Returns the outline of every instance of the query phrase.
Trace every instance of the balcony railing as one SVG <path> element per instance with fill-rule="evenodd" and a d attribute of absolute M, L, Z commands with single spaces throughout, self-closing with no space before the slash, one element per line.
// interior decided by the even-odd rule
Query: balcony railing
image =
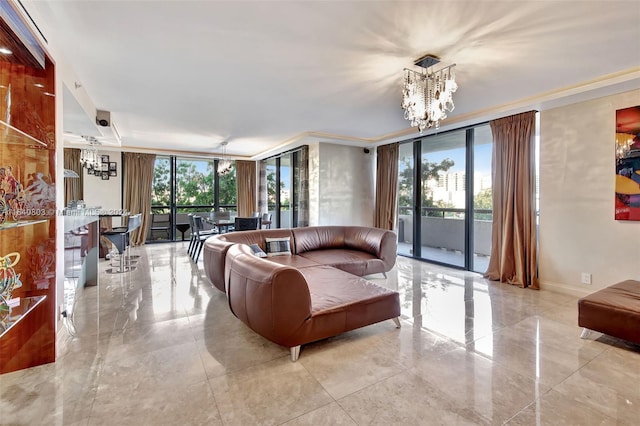
<path fill-rule="evenodd" d="M 215 207 L 212 205 L 178 205 L 176 208 L 176 221 L 174 225 L 172 222 L 173 233 L 179 241 L 182 237 L 186 237 L 190 236 L 190 229 L 182 233 L 182 231 L 176 233 L 175 224 L 189 224 L 188 215 L 192 213 L 203 216 L 208 216 L 211 212 L 215 211 Z M 154 205 L 150 208 L 153 214 L 170 214 L 171 207 L 166 205 Z M 231 213 L 231 216 L 236 216 L 237 205 L 233 204 L 222 204 L 218 207 L 220 211 L 227 211 Z M 148 235 L 148 241 L 153 240 L 153 235 Z"/>
<path fill-rule="evenodd" d="M 421 207 L 421 246 L 458 251 L 464 251 L 465 237 L 465 209 L 454 208 Z M 489 256 L 491 251 L 492 215 L 492 209 L 476 209 L 474 213 L 474 254 Z M 400 243 L 413 243 L 413 225 L 414 221 L 413 206 L 400 206 L 399 211 L 398 238 Z"/>
<path fill-rule="evenodd" d="M 421 207 L 421 216 L 435 217 L 459 219 L 460 218 L 464 218 L 465 209 L 457 208 L 424 207 L 423 207 Z M 474 209 L 474 213 L 476 220 L 479 219 L 491 220 L 493 212 L 492 209 Z M 413 206 L 399 206 L 399 215 L 413 215 Z M 478 217 L 478 215 L 488 215 L 489 219 L 482 217 Z"/>

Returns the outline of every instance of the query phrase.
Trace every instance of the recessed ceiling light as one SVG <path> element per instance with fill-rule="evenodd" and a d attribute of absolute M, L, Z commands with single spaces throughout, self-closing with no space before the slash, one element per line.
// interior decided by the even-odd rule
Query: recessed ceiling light
<path fill-rule="evenodd" d="M 1 54 L 10 55 L 13 53 L 12 51 L 5 47 L 0 47 L 0 52 Z"/>
<path fill-rule="evenodd" d="M 34 86 L 39 88 L 43 88 L 45 87 L 44 85 L 39 83 L 35 83 Z"/>

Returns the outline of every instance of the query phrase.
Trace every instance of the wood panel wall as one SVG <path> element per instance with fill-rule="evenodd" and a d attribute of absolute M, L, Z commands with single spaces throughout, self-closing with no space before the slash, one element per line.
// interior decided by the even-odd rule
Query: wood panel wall
<path fill-rule="evenodd" d="M 14 325 L 0 338 L 0 373 L 16 370 L 55 361 L 56 289 L 56 245 L 55 162 L 56 154 L 55 131 L 55 71 L 53 62 L 47 56 L 44 70 L 34 66 L 32 62 L 18 59 L 27 55 L 19 52 L 9 60 L 0 54 L 0 131 L 0 168 L 4 168 L 5 176 L 9 170 L 25 191 L 27 196 L 27 201 L 17 221 L 8 216 L 5 223 L 0 225 L 0 257 L 12 252 L 20 253 L 20 260 L 14 268 L 19 275 L 23 286 L 13 291 L 12 297 L 26 298 L 36 296 L 46 296 L 44 302 L 37 306 Z M 0 40 L 16 39 L 14 34 L 7 35 L 7 27 L 0 24 L 0 30 L 4 33 Z M 0 190 L 0 195 L 8 199 L 8 195 Z"/>

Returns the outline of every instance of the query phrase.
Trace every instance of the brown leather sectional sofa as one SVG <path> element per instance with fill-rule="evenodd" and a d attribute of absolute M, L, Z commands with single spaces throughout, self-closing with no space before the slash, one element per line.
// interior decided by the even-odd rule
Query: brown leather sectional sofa
<path fill-rule="evenodd" d="M 235 315 L 254 331 L 273 342 L 290 348 L 292 361 L 297 360 L 301 345 L 392 318 L 399 328 L 400 305 L 398 293 L 368 281 L 360 276 L 389 271 L 395 263 L 397 241 L 393 232 L 375 228 L 336 226 L 313 227 L 235 232 L 210 237 L 204 244 L 204 267 L 206 275 L 216 288 L 227 293 L 230 308 Z M 266 250 L 266 238 L 289 237 L 292 254 L 265 258 L 256 257 L 249 245 L 255 244 Z"/>

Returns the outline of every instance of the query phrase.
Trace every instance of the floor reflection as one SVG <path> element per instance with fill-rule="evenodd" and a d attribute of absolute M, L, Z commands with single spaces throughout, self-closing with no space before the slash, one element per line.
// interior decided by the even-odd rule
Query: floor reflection
<path fill-rule="evenodd" d="M 403 328 L 397 330 L 390 320 L 303 346 L 299 361 L 291 364 L 288 350 L 258 336 L 230 313 L 225 296 L 211 286 L 204 275 L 202 260 L 195 265 L 186 253 L 188 241 L 135 248 L 133 253 L 140 255 L 137 269 L 126 274 L 105 274 L 108 262 L 100 265 L 99 285 L 78 290 L 74 309 L 75 337 L 62 328 L 58 336 L 56 363 L 0 376 L 0 407 L 3 424 L 233 424 L 376 424 L 425 424 L 425 419 L 437 419 L 443 423 L 488 424 L 634 424 L 640 415 L 640 348 L 603 335 L 594 340 L 579 339 L 576 297 L 488 282 L 479 275 L 400 257 L 386 279 L 380 273 L 365 278 L 400 292 Z"/>

